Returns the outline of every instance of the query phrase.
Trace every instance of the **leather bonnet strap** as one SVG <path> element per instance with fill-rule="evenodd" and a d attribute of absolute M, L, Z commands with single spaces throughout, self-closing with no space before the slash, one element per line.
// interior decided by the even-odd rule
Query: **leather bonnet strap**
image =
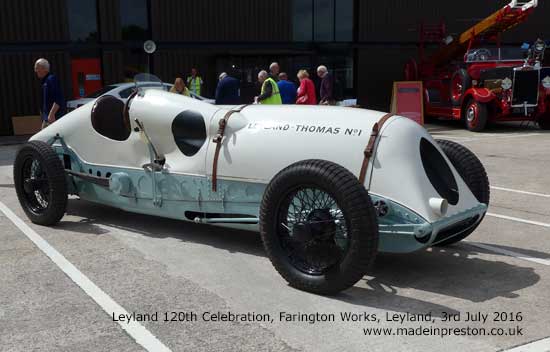
<path fill-rule="evenodd" d="M 216 145 L 213 163 L 212 178 L 212 191 L 217 193 L 217 175 L 218 161 L 223 139 L 228 121 L 232 114 L 240 112 L 249 105 L 243 105 L 235 109 L 229 110 L 224 116 L 224 117 L 219 120 L 219 126 L 218 131 L 216 135 L 213 139 L 213 141 Z"/>
<path fill-rule="evenodd" d="M 371 156 L 372 157 L 377 138 L 381 129 L 386 121 L 394 115 L 393 113 L 389 113 L 385 115 L 376 123 L 373 126 L 370 138 L 368 143 L 364 151 L 364 157 L 362 165 L 359 176 L 359 182 L 364 185 L 366 173 Z"/>

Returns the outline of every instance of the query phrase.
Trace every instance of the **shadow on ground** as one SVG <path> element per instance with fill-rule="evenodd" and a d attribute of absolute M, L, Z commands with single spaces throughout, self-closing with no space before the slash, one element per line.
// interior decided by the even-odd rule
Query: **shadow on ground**
<path fill-rule="evenodd" d="M 498 297 L 514 298 L 520 296 L 516 292 L 537 283 L 541 279 L 532 267 L 515 265 L 502 261 L 484 260 L 477 255 L 486 251 L 464 244 L 442 248 L 434 248 L 410 254 L 379 254 L 371 273 L 365 280 L 367 288 L 356 286 L 332 298 L 356 305 L 414 313 L 425 313 L 431 311 L 437 316 L 442 312 L 455 313 L 454 310 L 442 305 L 421 300 L 408 296 L 407 290 L 413 289 L 461 299 L 473 302 L 482 302 Z M 156 238 L 176 238 L 184 242 L 190 242 L 215 247 L 231 253 L 242 253 L 259 256 L 265 256 L 259 235 L 255 232 L 229 229 L 124 212 L 120 210 L 79 200 L 70 200 L 68 215 L 74 215 L 85 219 L 75 222 L 63 221 L 55 228 L 59 230 L 100 235 L 107 233 L 106 226 Z M 530 251 L 530 255 L 541 257 L 546 254 Z M 508 247 L 509 250 L 518 251 L 522 250 Z"/>

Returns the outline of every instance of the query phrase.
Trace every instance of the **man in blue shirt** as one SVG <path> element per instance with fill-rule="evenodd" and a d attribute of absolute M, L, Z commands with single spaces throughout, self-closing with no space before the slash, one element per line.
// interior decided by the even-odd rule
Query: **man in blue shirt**
<path fill-rule="evenodd" d="M 228 75 L 227 73 L 223 72 L 219 77 L 219 82 L 216 89 L 215 100 L 216 105 L 236 105 L 240 104 L 240 82 L 239 80 Z"/>
<path fill-rule="evenodd" d="M 296 100 L 297 93 L 297 89 L 294 83 L 288 80 L 288 76 L 285 72 L 281 72 L 279 75 L 278 85 L 283 105 L 284 104 L 295 104 Z"/>
<path fill-rule="evenodd" d="M 42 128 L 43 129 L 63 116 L 65 112 L 65 101 L 59 81 L 56 76 L 50 73 L 50 64 L 46 59 L 40 58 L 35 63 L 34 70 L 37 76 L 41 80 L 42 90 L 42 104 L 41 108 Z"/>

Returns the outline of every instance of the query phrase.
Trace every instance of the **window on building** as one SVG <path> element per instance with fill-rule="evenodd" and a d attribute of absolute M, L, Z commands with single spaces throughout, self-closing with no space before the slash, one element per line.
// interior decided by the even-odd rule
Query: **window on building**
<path fill-rule="evenodd" d="M 352 52 L 345 50 L 341 51 L 331 51 L 330 55 L 326 52 L 316 57 L 317 61 L 317 64 L 323 64 L 327 66 L 329 70 L 340 83 L 344 91 L 344 95 L 347 97 L 354 97 L 354 62 Z"/>
<path fill-rule="evenodd" d="M 307 42 L 312 41 L 313 37 L 313 0 L 293 0 L 293 37 L 294 41 L 298 41 Z"/>
<path fill-rule="evenodd" d="M 354 0 L 338 0 L 335 9 L 335 41 L 340 42 L 346 42 L 353 41 L 354 7 Z"/>
<path fill-rule="evenodd" d="M 122 40 L 139 41 L 144 41 L 148 39 L 149 26 L 147 0 L 120 0 L 120 13 L 122 32 Z"/>
<path fill-rule="evenodd" d="M 335 5 L 334 0 L 317 0 L 314 4 L 314 41 L 321 42 L 329 42 L 334 41 L 334 21 Z"/>
<path fill-rule="evenodd" d="M 308 42 L 312 41 L 319 42 L 349 42 L 353 40 L 354 7 L 354 0 L 293 0 L 293 41 Z"/>
<path fill-rule="evenodd" d="M 71 41 L 78 42 L 94 42 L 98 40 L 98 33 L 96 0 L 67 0 L 67 12 L 69 23 L 69 33 Z"/>

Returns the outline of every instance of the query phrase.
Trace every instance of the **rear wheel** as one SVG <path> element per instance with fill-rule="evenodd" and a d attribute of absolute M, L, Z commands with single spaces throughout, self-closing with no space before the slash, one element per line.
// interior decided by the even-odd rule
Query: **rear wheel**
<path fill-rule="evenodd" d="M 486 126 L 488 118 L 488 109 L 487 104 L 479 102 L 471 98 L 466 105 L 464 111 L 464 121 L 467 129 L 474 132 L 479 132 L 483 130 Z"/>
<path fill-rule="evenodd" d="M 445 140 L 436 140 L 438 144 L 478 201 L 489 206 L 490 196 L 490 186 L 488 177 L 483 165 L 476 155 L 467 148 L 453 141 Z M 463 233 L 435 245 L 446 246 L 461 241 L 471 234 L 476 229 L 480 222 L 475 226 L 467 230 Z"/>
<path fill-rule="evenodd" d="M 14 165 L 14 180 L 16 192 L 20 203 L 28 218 L 34 223 L 42 225 L 53 225 L 59 222 L 66 212 L 67 202 L 67 189 L 66 178 L 64 168 L 62 163 L 58 156 L 51 146 L 43 142 L 37 141 L 31 141 L 23 146 L 18 153 Z"/>
<path fill-rule="evenodd" d="M 293 164 L 280 172 L 269 184 L 264 195 L 260 211 L 260 230 L 265 250 L 275 268 L 292 287 L 319 294 L 334 294 L 352 286 L 364 276 L 375 259 L 378 245 L 378 226 L 376 214 L 370 198 L 365 188 L 352 173 L 340 166 L 331 162 L 319 160 L 308 160 Z"/>

